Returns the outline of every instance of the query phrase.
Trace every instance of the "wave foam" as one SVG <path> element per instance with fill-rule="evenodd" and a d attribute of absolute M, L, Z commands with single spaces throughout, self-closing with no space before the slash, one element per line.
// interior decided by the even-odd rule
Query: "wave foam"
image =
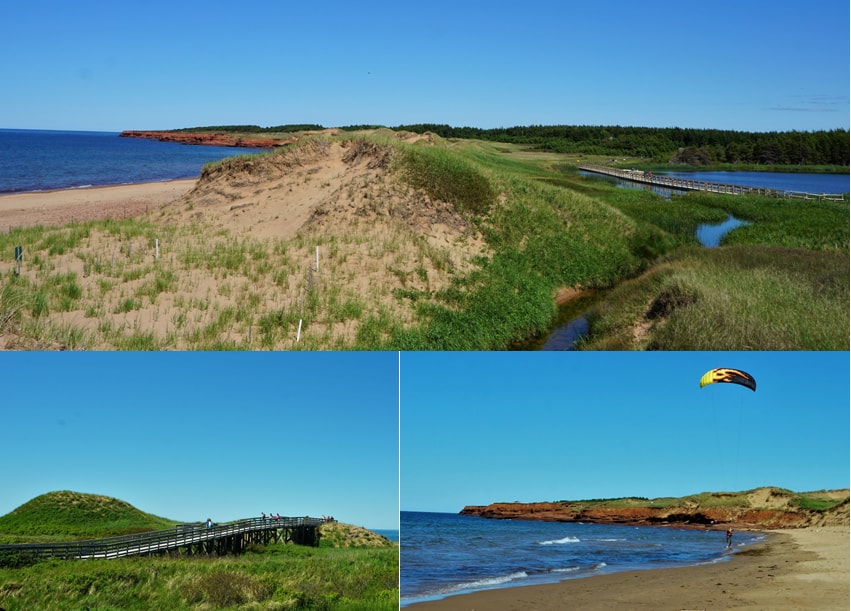
<path fill-rule="evenodd" d="M 580 570 L 580 567 L 576 566 L 571 566 L 573 567 L 558 568 L 552 569 L 547 572 L 554 573 L 563 573 L 574 572 Z"/>
<path fill-rule="evenodd" d="M 458 584 L 448 589 L 451 591 L 458 591 L 484 588 L 499 585 L 528 577 L 528 574 L 524 571 L 519 571 L 508 575 L 485 578 L 469 582 Z"/>
<path fill-rule="evenodd" d="M 541 545 L 555 545 L 571 543 L 576 543 L 580 542 L 580 538 L 568 536 L 558 540 L 553 540 L 545 541 L 538 543 Z"/>

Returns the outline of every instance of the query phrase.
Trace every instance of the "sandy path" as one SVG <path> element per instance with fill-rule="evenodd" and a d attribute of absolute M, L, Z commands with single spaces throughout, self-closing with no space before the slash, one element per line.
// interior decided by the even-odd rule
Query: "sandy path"
<path fill-rule="evenodd" d="M 825 611 L 849 609 L 849 527 L 834 527 L 772 531 L 767 541 L 734 556 L 731 561 L 712 565 L 676 569 L 637 571 L 564 581 L 557 584 L 510 588 L 457 596 L 438 601 L 412 605 L 406 608 L 418 611 L 491 611 L 557 609 L 608 610 L 615 609 L 631 609 L 644 611 L 718 609 L 764 610 L 809 609 Z"/>
<path fill-rule="evenodd" d="M 0 232 L 7 232 L 12 228 L 39 225 L 49 226 L 60 225 L 73 221 L 84 221 L 108 218 L 128 218 L 165 205 L 191 190 L 196 183 L 195 179 L 135 184 L 0 195 Z"/>

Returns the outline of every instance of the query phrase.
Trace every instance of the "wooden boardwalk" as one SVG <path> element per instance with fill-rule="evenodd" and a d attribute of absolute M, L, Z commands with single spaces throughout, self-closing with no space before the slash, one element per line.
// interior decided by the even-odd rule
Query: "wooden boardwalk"
<path fill-rule="evenodd" d="M 318 526 L 330 521 L 322 518 L 260 517 L 222 524 L 216 524 L 209 528 L 202 524 L 186 524 L 170 529 L 117 537 L 79 541 L 37 544 L 0 545 L 0 565 L 4 556 L 25 556 L 31 558 L 89 559 L 106 559 L 168 553 L 218 555 L 241 553 L 250 543 L 291 542 L 304 545 L 318 545 L 319 537 Z"/>
<path fill-rule="evenodd" d="M 611 176 L 624 180 L 672 189 L 688 191 L 701 191 L 724 194 L 756 194 L 785 199 L 799 199 L 839 201 L 845 201 L 845 194 L 813 194 L 802 192 L 721 183 L 655 174 L 638 170 L 625 170 L 605 166 L 589 165 L 578 165 L 579 170 Z"/>

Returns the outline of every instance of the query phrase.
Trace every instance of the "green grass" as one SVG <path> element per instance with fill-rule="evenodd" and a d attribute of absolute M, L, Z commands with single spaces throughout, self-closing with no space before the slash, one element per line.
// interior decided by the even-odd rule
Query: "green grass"
<path fill-rule="evenodd" d="M 496 193 L 490 181 L 480 168 L 463 155 L 451 150 L 440 148 L 411 147 L 404 149 L 403 162 L 404 170 L 407 180 L 416 188 L 421 188 L 432 198 L 453 203 L 459 212 L 480 215 L 489 211 L 496 199 Z"/>
<path fill-rule="evenodd" d="M 770 487 L 763 489 L 757 489 L 734 492 L 703 492 L 682 497 L 663 497 L 650 499 L 645 497 L 604 498 L 575 500 L 562 500 L 556 502 L 577 509 L 606 508 L 648 508 L 661 509 L 691 506 L 703 509 L 728 508 L 763 509 L 761 505 L 755 504 L 751 499 L 751 494 L 768 492 L 770 496 L 797 508 L 818 512 L 834 509 L 844 503 L 847 496 L 840 494 L 831 495 L 823 491 L 797 493 L 783 488 Z"/>
<path fill-rule="evenodd" d="M 820 511 L 826 511 L 838 507 L 843 501 L 832 498 L 819 496 L 818 493 L 813 493 L 805 496 L 799 496 L 792 500 L 792 504 L 802 509 L 819 512 Z"/>
<path fill-rule="evenodd" d="M 174 521 L 144 513 L 125 502 L 109 497 L 65 491 L 46 493 L 35 498 L 0 518 L 0 536 L 18 538 L 50 536 L 55 541 L 114 536 L 168 528 L 174 525 Z"/>
<path fill-rule="evenodd" d="M 0 604 L 8 611 L 36 609 L 75 610 L 88 607 L 107 610 L 189 609 L 314 609 L 331 611 L 364 610 L 370 609 L 391 611 L 398 608 L 398 550 L 395 546 L 383 548 L 340 549 L 327 547 L 309 548 L 292 545 L 274 545 L 235 557 L 207 558 L 135 558 L 112 560 L 72 561 L 47 561 L 28 567 L 0 570 Z"/>
<path fill-rule="evenodd" d="M 679 251 L 663 261 L 650 273 L 633 282 L 626 283 L 609 293 L 604 301 L 596 305 L 591 316 L 592 336 L 583 346 L 587 349 L 731 350 L 847 350 L 849 334 L 848 304 L 849 300 L 849 262 L 847 254 L 757 246 L 733 246 L 716 250 L 696 249 Z M 631 332 L 637 321 L 642 321 L 651 329 L 642 343 L 634 343 Z"/>

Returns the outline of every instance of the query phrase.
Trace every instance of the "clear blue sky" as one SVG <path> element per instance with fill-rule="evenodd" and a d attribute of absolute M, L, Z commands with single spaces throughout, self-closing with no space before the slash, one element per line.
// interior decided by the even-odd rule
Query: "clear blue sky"
<path fill-rule="evenodd" d="M 524 2 L 436 0 L 426 3 L 330 0 L 311 2 L 197 0 L 129 2 L 82 0 L 5 0 L 2 7 L 3 35 L 0 39 L 0 128 L 83 129 L 88 130 L 161 129 L 220 124 L 257 124 L 318 123 L 324 125 L 438 123 L 486 128 L 535 124 L 669 126 L 757 131 L 816 130 L 849 127 L 849 4 L 847 0 L 801 1 L 726 0 L 698 3 L 603 0 L 583 3 L 558 0 L 528 0 Z"/>
<path fill-rule="evenodd" d="M 273 512 L 288 516 L 334 515 L 339 521 L 377 529 L 398 529 L 398 355 L 394 353 L 243 353 L 239 354 L 179 353 L 141 354 L 113 353 L 0 353 L 3 382 L 0 455 L 0 516 L 43 493 L 62 489 L 117 497 L 144 511 L 183 522 L 210 518 L 221 522 Z"/>
<path fill-rule="evenodd" d="M 770 485 L 801 491 L 849 487 L 849 353 L 784 352 L 774 353 L 611 353 L 401 353 L 401 475 L 401 510 L 459 512 L 465 505 L 518 501 L 526 502 L 631 496 L 679 496 L 706 491 L 735 491 Z M 751 373 L 757 380 L 757 392 L 729 383 L 699 388 L 701 374 L 715 367 L 735 367 Z"/>

